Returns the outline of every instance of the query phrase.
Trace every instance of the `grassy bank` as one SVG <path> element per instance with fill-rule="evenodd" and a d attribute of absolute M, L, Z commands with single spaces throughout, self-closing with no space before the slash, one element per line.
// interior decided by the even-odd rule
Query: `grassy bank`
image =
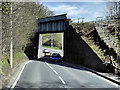
<path fill-rule="evenodd" d="M 60 48 L 54 47 L 46 46 L 42 46 L 45 48 L 49 48 L 57 50 L 62 50 Z"/>
<path fill-rule="evenodd" d="M 25 55 L 24 53 L 20 52 L 19 52 L 13 55 L 13 67 L 11 70 L 10 63 L 10 57 L 9 56 L 3 59 L 2 64 L 2 73 L 1 71 L 2 77 L 2 84 L 3 88 L 6 87 L 6 86 L 10 80 L 11 78 L 15 73 L 17 69 L 21 63 L 27 61 L 28 59 Z"/>
<path fill-rule="evenodd" d="M 2 61 L 0 61 L 0 76 L 2 73 Z"/>
<path fill-rule="evenodd" d="M 2 69 L 3 75 L 8 72 L 8 68 L 10 68 L 10 57 L 8 55 L 7 57 L 3 59 L 2 64 Z M 15 65 L 19 63 L 21 58 L 22 61 L 23 53 L 20 52 L 13 55 L 13 67 L 15 67 Z"/>

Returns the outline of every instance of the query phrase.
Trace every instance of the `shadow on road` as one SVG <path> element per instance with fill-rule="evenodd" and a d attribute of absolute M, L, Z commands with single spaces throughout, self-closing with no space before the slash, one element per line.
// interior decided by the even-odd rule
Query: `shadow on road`
<path fill-rule="evenodd" d="M 59 62 L 51 61 L 52 60 L 51 57 L 42 57 L 39 59 L 35 61 L 37 61 L 46 62 L 50 64 L 53 64 L 62 66 L 70 68 L 72 68 L 80 70 L 89 71 L 81 66 L 82 67 L 80 67 L 73 65 L 63 61 Z"/>

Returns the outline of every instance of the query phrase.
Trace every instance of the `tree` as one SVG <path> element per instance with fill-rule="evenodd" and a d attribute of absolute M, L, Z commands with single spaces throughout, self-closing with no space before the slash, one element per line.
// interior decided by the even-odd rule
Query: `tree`
<path fill-rule="evenodd" d="M 13 16 L 12 14 L 13 27 L 12 32 L 13 30 L 13 46 L 14 52 L 22 52 L 24 51 L 26 46 L 31 42 L 30 39 L 30 38 L 34 37 L 34 33 L 36 32 L 37 28 L 37 24 L 36 20 L 39 18 L 41 18 L 53 15 L 53 12 L 49 10 L 50 9 L 46 7 L 41 4 L 38 4 L 34 2 L 14 2 L 10 3 L 4 2 L 2 4 L 2 14 L 3 12 L 2 19 L 2 38 L 3 50 L 5 54 L 5 56 L 10 54 L 9 53 L 10 47 L 9 49 L 10 41 L 10 4 L 12 4 L 13 8 Z"/>

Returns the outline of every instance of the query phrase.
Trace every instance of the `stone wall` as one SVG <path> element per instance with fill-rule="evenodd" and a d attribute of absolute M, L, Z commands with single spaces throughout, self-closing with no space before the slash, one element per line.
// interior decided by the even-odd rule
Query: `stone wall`
<path fill-rule="evenodd" d="M 64 55 L 63 59 L 67 62 L 74 63 L 72 64 L 77 64 L 89 67 L 90 68 L 97 69 L 95 70 L 101 71 L 105 71 L 106 69 L 105 70 L 105 65 L 103 65 L 103 63 L 94 51 L 89 47 L 87 43 L 83 40 L 82 39 L 80 36 L 81 35 L 78 35 L 75 29 L 70 25 L 68 29 L 64 32 Z"/>

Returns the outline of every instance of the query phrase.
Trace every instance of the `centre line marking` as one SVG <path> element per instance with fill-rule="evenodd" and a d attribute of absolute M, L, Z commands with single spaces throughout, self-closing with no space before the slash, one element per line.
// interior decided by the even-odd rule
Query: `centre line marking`
<path fill-rule="evenodd" d="M 62 82 L 64 84 L 66 84 L 62 78 L 61 77 L 60 75 L 59 78 Z"/>
<path fill-rule="evenodd" d="M 48 66 L 52 69 L 54 69 L 50 66 Z"/>
<path fill-rule="evenodd" d="M 10 90 L 13 90 L 17 83 L 21 75 L 24 70 L 25 66 L 29 63 L 33 62 L 35 61 L 29 61 L 25 63 L 18 75 L 15 81 L 11 87 Z"/>
<path fill-rule="evenodd" d="M 54 70 L 53 70 L 55 74 L 59 74 Z"/>
<path fill-rule="evenodd" d="M 47 62 L 46 64 L 49 66 L 49 64 Z"/>

